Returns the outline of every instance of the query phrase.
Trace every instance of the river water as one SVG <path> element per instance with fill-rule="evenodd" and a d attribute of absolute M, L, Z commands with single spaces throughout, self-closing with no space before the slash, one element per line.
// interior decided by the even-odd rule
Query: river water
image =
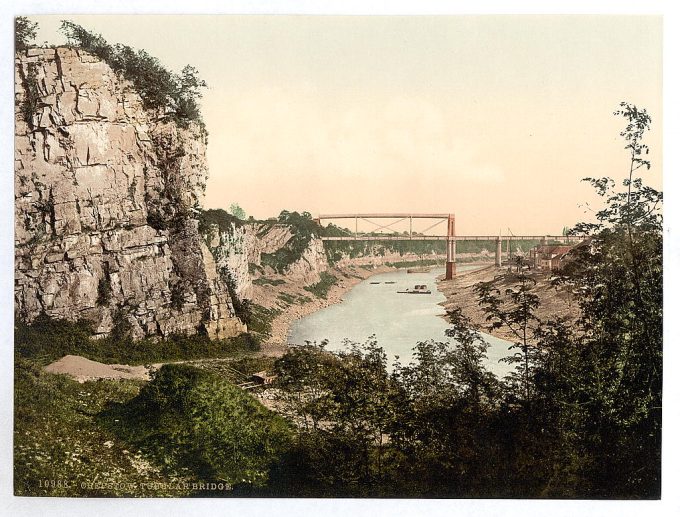
<path fill-rule="evenodd" d="M 413 349 L 418 342 L 430 340 L 451 341 L 445 334 L 445 330 L 451 325 L 441 317 L 446 312 L 439 303 L 445 301 L 445 296 L 436 289 L 436 277 L 444 273 L 444 268 L 433 268 L 427 273 L 408 273 L 402 270 L 372 276 L 353 287 L 345 296 L 341 303 L 330 306 L 294 322 L 289 332 L 288 343 L 301 345 L 307 342 L 319 342 L 328 339 L 327 350 L 339 351 L 347 347 L 342 343 L 346 339 L 356 342 L 365 342 L 371 335 L 375 335 L 379 345 L 386 351 L 390 366 L 397 355 L 401 364 L 407 364 L 413 359 Z M 506 375 L 513 367 L 498 360 L 508 355 L 509 342 L 483 334 L 490 346 L 487 352 L 488 360 L 485 366 L 499 377 Z M 426 284 L 431 294 L 397 294 L 418 284 Z M 473 269 L 479 266 L 462 265 L 457 267 L 459 272 Z"/>

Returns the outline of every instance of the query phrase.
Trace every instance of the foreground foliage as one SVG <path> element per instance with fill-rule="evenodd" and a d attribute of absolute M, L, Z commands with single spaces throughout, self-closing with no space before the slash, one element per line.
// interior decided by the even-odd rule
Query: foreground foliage
<path fill-rule="evenodd" d="M 121 441 L 111 432 L 99 425 L 97 416 L 110 402 L 125 403 L 138 394 L 140 383 L 129 381 L 92 381 L 81 384 L 64 376 L 44 373 L 34 364 L 18 357 L 15 362 L 14 415 L 14 494 L 19 495 L 42 496 L 167 496 L 188 495 L 190 490 L 169 490 L 158 487 L 146 489 L 141 484 L 169 483 L 173 480 L 190 479 L 186 472 L 178 471 L 161 473 L 160 469 L 147 454 Z"/>
<path fill-rule="evenodd" d="M 521 272 L 509 275 L 510 286 L 503 293 L 492 283 L 478 285 L 477 292 L 491 328 L 505 327 L 516 336 L 506 362 L 516 365 L 514 372 L 499 381 L 483 368 L 486 346 L 458 311 L 449 313 L 455 343 L 419 343 L 414 364 L 387 372 L 381 350 L 372 341 L 345 354 L 328 354 L 319 348 L 296 349 L 277 363 L 285 403 L 300 425 L 295 473 L 276 488 L 292 495 L 287 487 L 302 477 L 302 485 L 294 488 L 313 495 L 398 495 L 479 497 L 656 498 L 660 496 L 662 376 L 662 195 L 633 174 L 650 166 L 641 140 L 651 121 L 646 112 L 624 102 L 616 113 L 628 121 L 622 135 L 630 155 L 630 167 L 620 192 L 611 178 L 588 179 L 606 201 L 595 222 L 575 225 L 573 232 L 591 237 L 575 249 L 567 266 L 555 282 L 572 288 L 583 317 L 570 329 L 561 320 L 543 321 L 536 316 L 539 300 L 532 291 L 532 279 Z"/>
<path fill-rule="evenodd" d="M 500 380 L 484 368 L 488 344 L 458 309 L 449 312 L 448 342 L 429 341 L 417 344 L 412 363 L 388 365 L 386 355 L 374 337 L 363 344 L 347 342 L 346 352 L 327 352 L 324 343 L 292 348 L 273 365 L 278 377 L 269 394 L 281 417 L 272 413 L 218 374 L 183 365 L 165 365 L 145 387 L 122 383 L 86 383 L 82 388 L 65 378 L 42 373 L 22 358 L 17 359 L 15 461 L 16 492 L 42 494 L 29 486 L 37 478 L 61 475 L 66 468 L 74 468 L 75 477 L 123 476 L 129 451 L 153 465 L 146 478 L 220 479 L 231 484 L 239 495 L 304 496 L 575 498 L 656 498 L 660 497 L 662 373 L 662 256 L 661 195 L 632 174 L 648 165 L 641 139 L 650 121 L 645 112 L 625 103 L 619 113 L 629 121 L 623 134 L 630 154 L 630 171 L 619 193 L 609 178 L 590 181 L 606 200 L 596 223 L 575 225 L 575 233 L 589 232 L 590 238 L 574 250 L 571 261 L 555 281 L 573 290 L 583 317 L 570 329 L 562 320 L 541 321 L 531 279 L 521 271 L 506 278 L 509 284 L 502 293 L 494 283 L 478 285 L 477 292 L 491 328 L 507 327 L 515 336 L 506 361 L 515 365 L 514 372 Z M 38 360 L 50 354 L 50 345 L 59 350 L 92 347 L 91 354 L 111 349 L 94 347 L 81 323 L 62 328 L 46 319 L 40 328 L 18 327 L 17 353 Z M 270 313 L 255 306 L 252 326 L 267 334 Z M 73 442 L 92 451 L 84 457 L 67 443 L 72 434 L 80 433 Z M 109 456 L 99 443 L 104 439 L 118 454 Z M 60 457 L 80 458 L 74 467 Z M 90 464 L 101 457 L 106 467 Z M 60 490 L 52 495 L 74 495 Z"/>
<path fill-rule="evenodd" d="M 165 365 L 153 375 L 152 381 L 141 389 L 140 394 L 128 403 L 117 405 L 101 414 L 102 422 L 126 442 L 134 445 L 174 469 L 187 469 L 201 480 L 221 480 L 236 488 L 242 485 L 262 486 L 266 484 L 269 469 L 287 447 L 290 436 L 288 425 L 282 418 L 269 411 L 247 394 L 217 374 L 187 365 Z"/>

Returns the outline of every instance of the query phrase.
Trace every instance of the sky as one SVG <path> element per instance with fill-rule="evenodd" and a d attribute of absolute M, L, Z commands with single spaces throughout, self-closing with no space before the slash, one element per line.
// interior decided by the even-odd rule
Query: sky
<path fill-rule="evenodd" d="M 662 17 L 622 15 L 546 16 L 136 16 L 67 16 L 109 40 L 145 49 L 176 72 L 186 64 L 194 65 L 209 85 L 201 102 L 209 134 L 208 156 L 210 172 L 204 206 L 227 209 L 233 202 L 258 219 L 276 216 L 282 209 L 320 213 L 430 212 L 456 214 L 458 234 L 560 234 L 563 227 L 588 218 L 602 204 L 581 178 L 607 176 L 622 180 L 628 170 L 628 157 L 619 134 L 625 123 L 612 113 L 623 100 L 648 110 L 653 126 L 646 138 L 653 167 L 643 175 L 650 185 L 662 188 Z M 41 25 L 36 42 L 62 43 L 65 38 L 56 30 L 65 15 L 31 17 Z"/>

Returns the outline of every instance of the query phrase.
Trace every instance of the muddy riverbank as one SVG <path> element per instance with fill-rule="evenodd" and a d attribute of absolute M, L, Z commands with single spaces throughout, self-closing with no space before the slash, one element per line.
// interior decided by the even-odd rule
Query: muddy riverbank
<path fill-rule="evenodd" d="M 446 296 L 446 301 L 441 304 L 445 309 L 449 310 L 457 307 L 461 308 L 463 315 L 467 317 L 484 332 L 505 340 L 516 341 L 516 337 L 508 328 L 490 329 L 487 315 L 479 304 L 478 296 L 474 291 L 475 285 L 481 282 L 494 282 L 495 286 L 503 293 L 512 285 L 514 276 L 505 269 L 498 268 L 492 265 L 482 269 L 468 272 L 450 280 L 438 279 L 437 288 Z M 531 271 L 530 275 L 536 283 L 531 290 L 539 297 L 540 304 L 536 311 L 536 316 L 544 321 L 562 318 L 568 323 L 573 322 L 579 317 L 579 310 L 577 302 L 566 288 L 556 288 L 550 284 L 550 272 Z"/>

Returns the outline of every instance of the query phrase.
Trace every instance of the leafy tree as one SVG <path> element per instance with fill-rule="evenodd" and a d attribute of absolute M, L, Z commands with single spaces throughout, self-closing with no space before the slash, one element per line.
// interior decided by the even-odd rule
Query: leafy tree
<path fill-rule="evenodd" d="M 519 397 L 524 403 L 527 410 L 531 402 L 532 392 L 531 370 L 533 366 L 536 353 L 535 338 L 541 323 L 535 313 L 539 305 L 539 298 L 531 289 L 536 281 L 520 270 L 519 274 L 515 275 L 513 279 L 515 283 L 506 289 L 503 297 L 500 290 L 495 285 L 495 281 L 479 283 L 475 287 L 479 302 L 487 316 L 490 329 L 506 328 L 512 332 L 516 340 L 511 348 L 519 351 L 504 359 L 508 363 L 517 363 L 516 373 L 510 376 L 510 382 L 515 386 L 519 387 Z"/>
<path fill-rule="evenodd" d="M 580 340 L 581 360 L 585 367 L 578 382 L 580 402 L 585 410 L 583 435 L 589 437 L 584 446 L 593 459 L 591 469 L 586 475 L 593 480 L 593 492 L 630 496 L 651 497 L 659 494 L 662 373 L 662 218 L 661 213 L 662 193 L 644 184 L 641 177 L 633 177 L 637 170 L 648 170 L 652 164 L 645 158 L 649 149 L 641 142 L 652 121 L 645 110 L 621 102 L 621 109 L 614 113 L 625 118 L 627 125 L 621 133 L 629 153 L 629 166 L 622 190 L 616 192 L 612 178 L 587 179 L 605 200 L 605 206 L 596 215 L 597 223 L 581 223 L 575 227 L 575 233 L 588 232 L 592 235 L 588 242 L 575 250 L 574 259 L 565 269 L 562 280 L 578 292 L 582 316 L 580 323 L 583 332 Z"/>
<path fill-rule="evenodd" d="M 232 203 L 229 208 L 229 213 L 237 218 L 242 221 L 247 219 L 247 216 L 245 211 L 241 208 L 239 204 L 236 203 Z"/>
<path fill-rule="evenodd" d="M 36 36 L 38 26 L 38 22 L 31 22 L 28 18 L 21 16 L 17 16 L 15 19 L 15 51 L 19 51 L 24 50 L 30 46 L 31 42 Z"/>
<path fill-rule="evenodd" d="M 386 435 L 394 419 L 393 390 L 394 386 L 386 370 L 386 355 L 372 338 L 366 344 L 348 343 L 348 352 L 330 353 L 324 351 L 324 344 L 293 348 L 275 364 L 278 375 L 277 386 L 281 391 L 279 399 L 285 412 L 299 425 L 297 448 L 289 464 L 280 473 L 289 485 L 302 482 L 312 495 L 365 495 L 378 493 L 385 475 Z M 299 474 L 298 480 L 292 480 L 284 474 L 292 469 Z"/>

